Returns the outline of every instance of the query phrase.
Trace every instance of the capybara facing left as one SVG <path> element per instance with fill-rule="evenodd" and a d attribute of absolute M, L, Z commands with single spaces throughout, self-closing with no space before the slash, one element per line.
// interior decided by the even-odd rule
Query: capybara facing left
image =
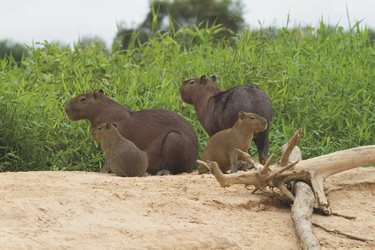
<path fill-rule="evenodd" d="M 113 171 L 118 176 L 126 177 L 145 176 L 148 164 L 148 159 L 147 154 L 143 151 L 139 150 L 134 143 L 121 136 L 117 129 L 115 124 L 109 123 L 104 123 L 92 129 L 91 136 L 93 140 L 101 142 L 101 146 L 105 154 L 107 162 L 107 172 Z"/>
<path fill-rule="evenodd" d="M 132 142 L 141 150 L 147 153 L 149 160 L 147 172 L 151 174 L 175 174 L 183 172 L 192 172 L 195 166 L 198 153 L 198 138 L 191 124 L 182 116 L 172 111 L 165 109 L 147 109 L 138 111 L 134 111 L 129 108 L 118 103 L 104 95 L 101 91 L 95 90 L 91 93 L 82 94 L 68 101 L 65 106 L 65 111 L 69 119 L 75 121 L 85 119 L 89 120 L 93 128 L 103 123 L 111 122 L 115 123 L 120 134 Z M 105 172 L 106 163 L 101 172 Z"/>

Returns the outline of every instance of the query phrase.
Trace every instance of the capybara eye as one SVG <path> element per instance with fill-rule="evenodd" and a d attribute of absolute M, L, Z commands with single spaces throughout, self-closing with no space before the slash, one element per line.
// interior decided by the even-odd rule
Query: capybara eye
<path fill-rule="evenodd" d="M 82 101 L 82 102 L 86 100 L 86 98 L 81 98 L 80 101 Z"/>
<path fill-rule="evenodd" d="M 251 116 L 250 119 L 255 119 L 255 117 L 253 116 Z"/>
<path fill-rule="evenodd" d="M 101 130 L 103 128 L 99 127 L 98 130 Z"/>
<path fill-rule="evenodd" d="M 194 83 L 193 79 L 191 82 L 190 80 L 190 84 L 194 84 Z"/>

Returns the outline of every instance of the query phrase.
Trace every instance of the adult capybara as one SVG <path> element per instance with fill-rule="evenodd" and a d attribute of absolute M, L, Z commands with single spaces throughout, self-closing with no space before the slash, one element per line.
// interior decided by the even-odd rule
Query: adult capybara
<path fill-rule="evenodd" d="M 267 127 L 267 120 L 264 118 L 253 113 L 248 113 L 240 112 L 238 115 L 238 119 L 232 128 L 220 131 L 211 137 L 204 148 L 201 161 L 216 161 L 223 173 L 231 169 L 232 174 L 237 172 L 237 156 L 236 149 L 239 149 L 245 152 L 247 152 L 252 141 L 254 132 L 259 132 L 264 131 Z M 202 163 L 198 172 L 201 174 L 209 171 Z"/>
<path fill-rule="evenodd" d="M 101 146 L 105 154 L 107 162 L 107 172 L 114 172 L 116 175 L 125 177 L 144 176 L 148 165 L 148 159 L 147 154 L 143 151 L 139 150 L 137 146 L 132 142 L 123 137 L 117 130 L 117 125 L 110 123 L 104 123 L 92 129 L 91 136 L 93 140 L 101 142 Z"/>
<path fill-rule="evenodd" d="M 237 120 L 237 116 L 240 111 L 254 113 L 266 118 L 268 125 L 265 131 L 255 134 L 254 139 L 259 155 L 259 161 L 263 164 L 265 163 L 269 149 L 269 130 L 273 115 L 272 104 L 267 94 L 262 90 L 256 87 L 249 85 L 239 86 L 223 91 L 216 83 L 216 76 L 208 78 L 204 75 L 199 78 L 191 78 L 183 81 L 179 89 L 181 98 L 186 103 L 194 105 L 199 120 L 206 132 L 211 136 L 222 130 L 230 128 L 234 125 Z"/>
<path fill-rule="evenodd" d="M 193 128 L 185 118 L 178 114 L 172 111 L 164 109 L 147 109 L 139 111 L 133 111 L 128 107 L 122 105 L 105 96 L 101 91 L 95 90 L 91 93 L 86 93 L 78 96 L 68 101 L 65 106 L 65 111 L 69 119 L 75 121 L 83 119 L 89 119 L 93 128 L 103 123 L 112 122 L 116 123 L 119 132 L 123 136 L 134 143 L 139 149 L 147 153 L 149 160 L 147 172 L 151 174 L 175 174 L 183 172 L 192 172 L 194 168 L 198 152 L 198 141 L 197 136 Z M 105 172 L 106 163 L 101 172 Z"/>

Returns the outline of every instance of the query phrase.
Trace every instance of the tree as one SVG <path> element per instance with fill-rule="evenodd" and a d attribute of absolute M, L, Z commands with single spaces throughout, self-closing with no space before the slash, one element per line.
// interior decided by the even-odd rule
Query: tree
<path fill-rule="evenodd" d="M 12 56 L 16 62 L 20 62 L 21 61 L 23 56 L 28 56 L 29 54 L 29 52 L 26 47 L 21 44 L 17 43 L 13 43 L 7 40 L 4 40 L 0 41 L 0 57 L 1 59 L 7 56 Z"/>
<path fill-rule="evenodd" d="M 101 37 L 97 36 L 92 37 L 90 36 L 82 36 L 84 37 L 79 38 L 78 42 L 74 44 L 75 49 L 80 48 L 84 50 L 88 47 L 95 46 L 99 47 L 101 50 L 105 51 L 105 42 Z"/>
<path fill-rule="evenodd" d="M 192 28 L 194 25 L 199 26 L 201 25 L 211 27 L 222 23 L 223 31 L 217 34 L 218 37 L 227 37 L 231 36 L 231 32 L 236 33 L 243 28 L 244 24 L 243 11 L 243 5 L 241 0 L 173 0 L 172 2 L 167 0 L 157 0 L 150 3 L 150 9 L 143 23 L 137 29 L 120 29 L 115 39 L 117 41 L 121 41 L 122 47 L 126 50 L 131 43 L 134 32 L 138 33 L 136 38 L 142 43 L 146 42 L 151 35 L 157 31 L 166 32 L 172 27 L 176 31 L 181 28 Z"/>

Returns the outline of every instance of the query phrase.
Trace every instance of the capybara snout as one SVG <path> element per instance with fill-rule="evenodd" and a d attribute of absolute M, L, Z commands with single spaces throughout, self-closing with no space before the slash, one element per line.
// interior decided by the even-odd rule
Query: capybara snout
<path fill-rule="evenodd" d="M 91 134 L 92 139 L 96 141 L 100 141 L 104 138 L 104 134 L 108 132 L 106 131 L 112 128 L 112 126 L 116 127 L 114 123 L 104 123 L 92 129 Z"/>
<path fill-rule="evenodd" d="M 241 111 L 239 114 L 239 120 L 241 120 L 244 125 L 249 127 L 250 128 L 255 132 L 261 132 L 267 129 L 267 121 L 265 118 L 258 115 L 254 113 L 246 113 Z"/>

